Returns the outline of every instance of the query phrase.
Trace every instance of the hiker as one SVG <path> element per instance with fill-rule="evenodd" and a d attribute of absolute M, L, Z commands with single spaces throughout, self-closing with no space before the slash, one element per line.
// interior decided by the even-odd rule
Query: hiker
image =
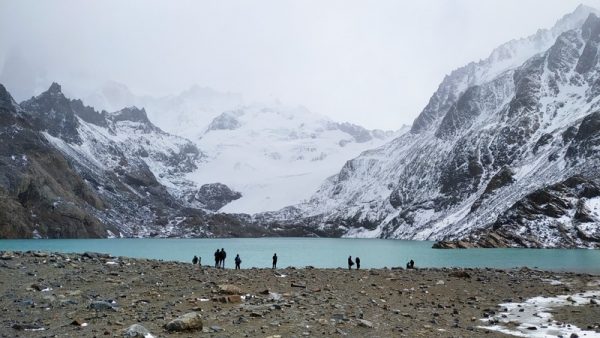
<path fill-rule="evenodd" d="M 192 264 L 195 266 L 196 265 L 198 261 L 198 258 L 195 254 L 192 260 Z"/>
<path fill-rule="evenodd" d="M 357 268 L 355 269 L 359 270 L 360 268 L 360 258 L 358 257 L 356 257 L 355 260 Z"/>
<path fill-rule="evenodd" d="M 223 247 L 221 250 L 221 266 L 224 270 L 225 266 L 226 253 Z"/>
<path fill-rule="evenodd" d="M 234 261 L 235 261 L 235 268 L 236 270 L 240 269 L 240 265 L 242 261 L 240 257 L 239 258 L 239 254 L 237 254 Z"/>
<path fill-rule="evenodd" d="M 414 269 L 414 264 L 415 264 L 413 260 L 411 259 L 409 263 L 410 263 L 410 268 L 413 269 Z"/>
<path fill-rule="evenodd" d="M 215 268 L 218 268 L 220 264 L 220 251 L 217 249 L 214 254 L 215 262 Z"/>
<path fill-rule="evenodd" d="M 198 267 L 200 268 L 202 265 L 201 260 L 201 256 L 198 256 Z"/>
<path fill-rule="evenodd" d="M 351 270 L 353 265 L 354 265 L 354 263 L 351 256 L 349 256 L 348 259 L 348 266 L 349 270 Z"/>
<path fill-rule="evenodd" d="M 272 269 L 276 269 L 277 263 L 278 258 L 276 253 L 275 252 L 272 258 Z"/>

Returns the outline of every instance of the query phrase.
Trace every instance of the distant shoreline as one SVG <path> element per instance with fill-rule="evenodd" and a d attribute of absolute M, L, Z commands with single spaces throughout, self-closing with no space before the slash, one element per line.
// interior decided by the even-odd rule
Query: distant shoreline
<path fill-rule="evenodd" d="M 51 256 L 68 257 L 70 256 L 91 259 L 116 260 L 116 261 L 123 260 L 144 261 L 162 263 L 173 263 L 187 265 L 193 268 L 198 267 L 190 262 L 178 260 L 134 257 L 114 255 L 104 252 L 68 252 L 37 250 L 0 250 L 0 262 L 11 255 L 26 256 L 30 255 L 44 257 Z M 464 271 L 501 271 L 505 272 L 514 271 L 532 271 L 548 273 L 564 273 L 581 275 L 596 276 L 600 277 L 600 272 L 589 272 L 557 269 L 553 270 L 546 269 L 542 269 L 538 267 L 518 266 L 508 268 L 490 267 L 466 267 L 456 266 L 434 267 L 422 267 L 416 266 L 412 269 L 400 266 L 385 266 L 380 268 L 366 267 L 362 268 L 358 271 L 378 271 L 382 272 L 391 271 L 424 271 L 443 272 L 455 270 Z M 275 269 L 268 267 L 245 266 L 240 270 L 263 270 L 267 271 L 282 270 L 309 270 L 332 271 L 347 271 L 348 267 L 317 267 L 308 265 L 302 266 L 282 266 Z M 225 269 L 215 267 L 211 264 L 201 264 L 200 269 L 223 271 L 224 270 L 235 270 L 232 261 L 229 261 Z M 357 270 L 354 265 L 352 270 Z"/>

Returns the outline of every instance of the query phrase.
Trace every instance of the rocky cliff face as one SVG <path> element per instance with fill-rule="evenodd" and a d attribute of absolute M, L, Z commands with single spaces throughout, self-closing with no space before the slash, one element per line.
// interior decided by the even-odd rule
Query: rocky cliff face
<path fill-rule="evenodd" d="M 304 223 L 313 227 L 334 229 L 350 236 L 440 240 L 469 237 L 473 241 L 493 232 L 507 239 L 504 245 L 553 247 L 558 246 L 596 247 L 598 221 L 592 221 L 574 231 L 576 206 L 580 201 L 562 201 L 574 211 L 547 215 L 538 208 L 517 207 L 533 203 L 530 194 L 541 189 L 553 190 L 554 185 L 574 177 L 592 181 L 599 175 L 598 126 L 600 67 L 598 60 L 598 42 L 600 38 L 600 21 L 591 8 L 579 7 L 575 12 L 565 17 L 553 29 L 540 31 L 532 37 L 510 42 L 496 49 L 488 59 L 465 66 L 446 77 L 408 133 L 381 147 L 367 152 L 348 162 L 340 172 L 325 182 L 309 202 L 294 207 L 292 212 L 304 219 Z M 570 231 L 546 231 L 549 237 L 535 242 L 517 239 L 529 231 L 534 234 L 557 224 Z M 511 215 L 529 213 L 530 222 L 510 221 Z M 548 194 L 534 197 L 535 204 L 553 203 Z M 536 222 L 537 217 L 555 217 L 555 222 Z"/>
<path fill-rule="evenodd" d="M 105 210 L 107 206 L 96 192 L 89 188 L 85 181 L 69 164 L 66 158 L 58 151 L 36 130 L 35 125 L 42 122 L 36 119 L 31 124 L 26 112 L 17 105 L 4 87 L 0 84 L 0 238 L 65 237 L 105 237 L 110 231 L 117 232 L 116 227 L 101 222 L 94 214 L 96 210 Z M 77 140 L 75 133 L 64 133 L 57 125 L 62 122 L 66 132 L 70 130 L 71 117 L 68 110 L 66 114 L 54 114 L 51 118 L 59 123 L 48 125 L 51 130 L 73 141 Z"/>
<path fill-rule="evenodd" d="M 228 236 L 240 223 L 241 216 L 214 215 L 209 211 L 240 196 L 223 185 L 216 187 L 198 186 L 186 180 L 184 175 L 196 169 L 202 153 L 189 141 L 163 132 L 149 121 L 144 110 L 133 107 L 110 113 L 99 113 L 79 101 L 66 98 L 58 84 L 52 84 L 49 90 L 20 104 L 16 103 L 4 87 L 0 87 L 0 124 L 2 141 L 0 147 L 0 238 L 20 238 L 43 237 L 57 238 L 135 236 Z M 248 234 L 259 235 L 266 233 L 265 229 L 248 226 Z"/>

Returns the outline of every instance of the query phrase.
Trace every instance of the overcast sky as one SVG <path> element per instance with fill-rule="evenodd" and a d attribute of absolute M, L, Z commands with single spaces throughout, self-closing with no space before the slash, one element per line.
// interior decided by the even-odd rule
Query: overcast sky
<path fill-rule="evenodd" d="M 493 48 L 511 39 L 531 35 L 539 28 L 549 28 L 562 16 L 574 10 L 581 1 L 557 0 L 488 0 L 370 1 L 333 0 L 184 1 L 56 1 L 0 0 L 0 72 L 12 71 L 2 66 L 11 54 L 28 65 L 12 72 L 23 72 L 21 85 L 5 83 L 20 101 L 54 80 L 84 89 L 93 88 L 108 80 L 123 82 L 137 94 L 165 95 L 179 92 L 194 84 L 242 94 L 247 101 L 278 99 L 287 104 L 301 104 L 316 112 L 327 115 L 336 120 L 349 121 L 373 128 L 397 129 L 403 124 L 411 124 L 445 75 L 464 64 L 487 57 Z M 585 0 L 586 4 L 600 9 L 600 1 Z M 41 74 L 43 83 L 32 78 Z"/>

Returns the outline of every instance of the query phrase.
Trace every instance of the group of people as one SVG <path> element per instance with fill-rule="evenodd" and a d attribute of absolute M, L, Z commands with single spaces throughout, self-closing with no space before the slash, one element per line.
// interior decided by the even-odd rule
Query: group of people
<path fill-rule="evenodd" d="M 225 250 L 223 248 L 216 250 L 214 254 L 215 260 L 215 268 L 219 268 L 224 269 L 225 267 L 225 260 L 227 255 Z M 234 261 L 236 270 L 241 268 L 242 259 L 237 253 Z M 194 255 L 191 263 L 195 266 L 201 267 L 201 257 Z M 272 269 L 276 269 L 277 265 L 278 257 L 275 252 L 272 258 Z M 357 262 L 359 263 L 359 259 Z"/>
<path fill-rule="evenodd" d="M 221 250 L 217 249 L 214 254 L 215 260 L 215 268 L 225 268 L 225 260 L 227 255 L 223 247 Z M 356 270 L 360 269 L 360 258 L 356 257 L 354 261 L 352 260 L 352 256 L 348 256 L 348 267 L 351 271 L 353 265 L 356 264 Z M 238 253 L 234 260 L 236 270 L 241 268 L 242 261 Z M 192 260 L 192 264 L 195 266 L 201 267 L 201 257 L 195 255 Z M 272 257 L 272 270 L 277 268 L 278 257 L 276 253 Z M 409 268 L 409 264 L 412 264 L 412 267 L 414 267 L 414 261 L 411 260 L 407 265 L 407 269 Z"/>
<path fill-rule="evenodd" d="M 221 250 L 217 249 L 214 254 L 215 262 L 215 268 L 225 268 L 225 260 L 227 255 L 223 247 Z"/>
<path fill-rule="evenodd" d="M 223 247 L 221 250 L 217 249 L 214 254 L 215 258 L 215 268 L 225 268 L 225 260 L 227 255 Z M 352 256 L 348 256 L 348 268 L 350 271 L 355 264 L 358 271 L 360 268 L 361 261 L 359 257 L 356 257 L 353 261 Z M 236 270 L 241 268 L 242 261 L 238 253 L 234 260 Z M 194 256 L 191 263 L 195 266 L 201 267 L 201 257 Z M 278 257 L 275 252 L 272 258 L 272 269 L 276 269 L 277 265 Z M 406 269 L 415 269 L 415 263 L 412 259 L 406 263 Z"/>
<path fill-rule="evenodd" d="M 352 256 L 349 256 L 348 259 L 348 269 L 351 270 L 353 265 L 356 263 L 356 269 L 359 270 L 360 268 L 360 258 L 358 257 L 355 258 L 355 261 L 352 260 Z"/>

